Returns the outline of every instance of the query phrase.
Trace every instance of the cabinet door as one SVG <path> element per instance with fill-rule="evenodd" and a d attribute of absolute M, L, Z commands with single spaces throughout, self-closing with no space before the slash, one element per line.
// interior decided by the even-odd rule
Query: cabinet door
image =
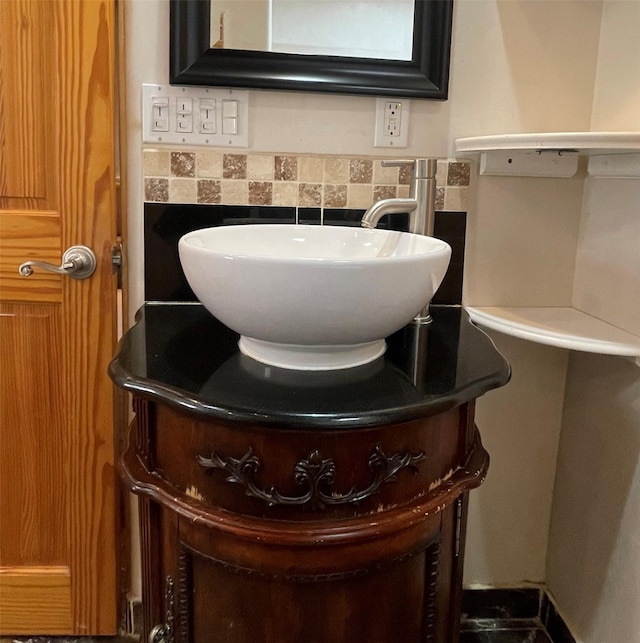
<path fill-rule="evenodd" d="M 197 551 L 182 541 L 178 543 L 175 600 L 176 643 L 284 643 L 313 642 L 350 643 L 357 641 L 384 643 L 391 641 L 418 641 L 432 643 L 452 643 L 443 625 L 449 613 L 450 576 L 439 576 L 442 552 L 441 543 L 437 540 L 419 551 L 413 551 L 384 565 L 324 575 L 291 575 L 284 567 L 281 573 L 271 573 L 234 565 L 215 556 Z"/>

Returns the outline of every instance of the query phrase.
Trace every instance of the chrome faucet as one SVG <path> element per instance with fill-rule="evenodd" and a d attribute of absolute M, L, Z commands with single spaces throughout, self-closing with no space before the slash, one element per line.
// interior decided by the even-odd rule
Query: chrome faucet
<path fill-rule="evenodd" d="M 412 178 L 410 186 L 410 196 L 406 198 L 393 198 L 381 200 L 371 206 L 364 214 L 361 223 L 362 227 L 375 228 L 382 217 L 387 214 L 410 213 L 409 232 L 433 237 L 435 204 L 437 158 L 422 158 L 413 160 L 407 160 L 403 159 L 382 161 L 382 165 L 386 167 L 412 166 Z"/>
<path fill-rule="evenodd" d="M 385 214 L 409 213 L 409 232 L 422 235 L 433 236 L 434 230 L 437 159 L 433 158 L 421 158 L 413 160 L 402 159 L 381 161 L 384 167 L 405 166 L 412 166 L 412 177 L 410 187 L 410 196 L 406 198 L 393 198 L 380 200 L 371 206 L 362 217 L 361 226 L 374 229 Z M 432 321 L 429 311 L 429 304 L 413 319 L 415 324 L 428 324 Z"/>

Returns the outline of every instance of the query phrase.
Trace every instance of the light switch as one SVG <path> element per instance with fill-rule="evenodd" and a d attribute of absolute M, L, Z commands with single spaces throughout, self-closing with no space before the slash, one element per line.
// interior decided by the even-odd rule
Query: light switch
<path fill-rule="evenodd" d="M 222 123 L 222 133 L 228 135 L 236 135 L 238 132 L 238 119 L 230 117 L 231 118 L 223 118 Z"/>
<path fill-rule="evenodd" d="M 226 135 L 236 135 L 238 132 L 238 100 L 222 100 L 222 133 Z"/>
<path fill-rule="evenodd" d="M 180 97 L 176 99 L 176 131 L 179 132 L 189 133 L 193 131 L 193 99 L 190 97 Z"/>
<path fill-rule="evenodd" d="M 151 99 L 151 131 L 165 132 L 169 131 L 169 101 L 167 96 L 153 96 Z"/>
<path fill-rule="evenodd" d="M 238 119 L 238 100 L 222 100 L 222 115 L 223 119 L 230 118 Z"/>
<path fill-rule="evenodd" d="M 210 133 L 212 134 L 216 133 L 216 99 L 199 99 L 199 131 L 202 133 Z"/>

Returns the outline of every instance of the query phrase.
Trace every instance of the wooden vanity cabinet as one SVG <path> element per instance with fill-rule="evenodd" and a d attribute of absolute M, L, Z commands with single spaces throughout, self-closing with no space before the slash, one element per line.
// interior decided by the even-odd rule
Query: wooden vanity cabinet
<path fill-rule="evenodd" d="M 378 426 L 326 430 L 220 421 L 135 395 L 130 447 L 120 462 L 125 483 L 139 495 L 143 569 L 144 641 L 153 633 L 158 641 L 181 643 L 410 643 L 415 642 L 452 643 L 458 640 L 467 492 L 482 482 L 489 463 L 473 421 L 473 400 L 423 419 Z"/>

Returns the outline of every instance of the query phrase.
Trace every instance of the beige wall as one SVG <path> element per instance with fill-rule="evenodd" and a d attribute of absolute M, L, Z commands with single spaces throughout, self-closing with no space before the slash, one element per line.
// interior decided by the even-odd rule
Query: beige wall
<path fill-rule="evenodd" d="M 487 395 L 478 402 L 476 420 L 481 432 L 484 445 L 491 457 L 489 474 L 482 486 L 471 494 L 465 568 L 466 585 L 521 585 L 527 581 L 542 582 L 545 578 L 546 555 L 554 477 L 562 413 L 567 351 L 523 341 L 497 333 L 490 332 L 497 347 L 511 362 L 513 369 L 512 379 L 509 385 Z"/>
<path fill-rule="evenodd" d="M 567 2 L 560 0 L 456 0 L 455 7 L 450 99 L 445 102 L 412 100 L 408 149 L 395 151 L 397 156 L 452 156 L 455 137 L 524 131 L 589 129 L 603 3 L 598 0 Z M 493 459 L 486 487 L 473 494 L 468 536 L 467 581 L 494 584 L 544 580 L 547 528 L 550 512 L 552 479 L 559 437 L 566 353 L 499 336 L 494 337 L 514 368 L 513 384 L 478 401 L 478 422 Z M 511 299 L 569 303 L 582 195 L 581 180 L 481 179 L 470 212 L 465 301 L 487 305 L 505 303 Z M 253 91 L 250 97 L 250 151 L 379 156 L 381 150 L 373 147 L 375 98 Z M 140 85 L 144 82 L 168 83 L 168 0 L 134 0 L 125 4 L 127 37 L 129 228 L 130 297 L 132 314 L 142 302 L 142 163 Z"/>
<path fill-rule="evenodd" d="M 640 536 L 640 368 L 622 358 L 572 353 L 569 364 L 549 542 L 547 582 L 576 638 L 583 643 L 611 643 L 640 641 Z M 589 179 L 586 184 L 576 263 L 574 305 L 634 334 L 640 334 L 640 180 Z M 594 130 L 640 131 L 640 2 L 607 0 L 604 4 L 600 50 L 594 96 L 592 126 Z"/>
<path fill-rule="evenodd" d="M 636 335 L 640 335 L 640 179 L 598 179 L 590 178 L 585 182 L 584 201 L 580 226 L 576 264 L 573 303 L 575 307 Z"/>
<path fill-rule="evenodd" d="M 640 49 L 640 39 L 637 34 L 640 23 L 640 3 L 635 0 L 605 0 L 604 5 L 600 48 L 598 62 L 591 127 L 595 131 L 640 131 Z"/>
<path fill-rule="evenodd" d="M 640 640 L 640 613 L 638 609 L 640 576 L 640 369 L 630 362 L 615 357 L 573 353 L 570 358 L 549 545 L 548 585 L 573 633 L 583 643 L 631 643 Z"/>
<path fill-rule="evenodd" d="M 491 457 L 490 472 L 484 485 L 472 495 L 468 534 L 465 579 L 466 584 L 520 584 L 524 581 L 544 582 L 548 534 L 558 442 L 560 434 L 567 355 L 565 351 L 491 333 L 498 347 L 511 363 L 513 371 L 511 384 L 480 399 L 477 406 L 477 422 Z M 534 305 L 567 306 L 571 301 L 574 266 L 582 196 L 582 179 L 528 179 L 508 177 L 480 177 L 477 189 L 477 203 L 468 222 L 464 301 L 470 305 Z"/>
<path fill-rule="evenodd" d="M 598 0 L 456 0 L 455 26 L 452 56 L 451 113 L 450 144 L 458 137 L 524 132 L 575 131 L 589 129 L 595 68 L 597 57 L 602 3 Z"/>

